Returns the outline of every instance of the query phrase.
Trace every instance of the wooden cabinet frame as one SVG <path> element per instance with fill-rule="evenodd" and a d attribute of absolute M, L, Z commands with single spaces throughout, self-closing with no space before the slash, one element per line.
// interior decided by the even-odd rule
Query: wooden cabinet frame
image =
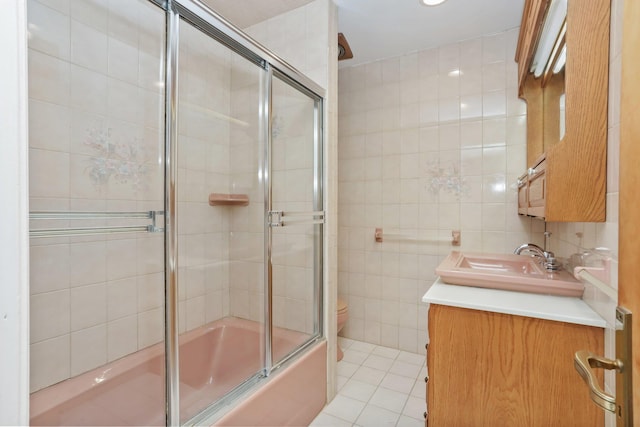
<path fill-rule="evenodd" d="M 528 70 L 544 19 L 544 14 L 549 4 L 549 0 L 527 0 L 524 10 L 516 59 L 519 71 L 519 94 L 527 103 L 527 167 L 534 167 L 533 162 L 542 154 L 546 154 L 546 187 L 544 214 L 539 216 L 550 222 L 605 222 L 606 188 L 606 165 L 608 125 L 608 87 L 610 12 L 610 0 L 568 0 L 566 43 L 568 52 L 565 70 L 566 133 L 563 140 L 555 144 L 545 143 L 544 96 L 540 78 L 536 80 Z"/>

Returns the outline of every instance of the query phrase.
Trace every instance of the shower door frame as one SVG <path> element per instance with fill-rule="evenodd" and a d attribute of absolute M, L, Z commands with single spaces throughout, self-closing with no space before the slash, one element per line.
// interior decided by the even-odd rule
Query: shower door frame
<path fill-rule="evenodd" d="M 177 162 L 178 68 L 178 47 L 180 20 L 184 20 L 236 53 L 265 70 L 260 86 L 261 94 L 260 118 L 261 136 L 260 144 L 265 150 L 262 171 L 265 199 L 264 223 L 265 243 L 265 289 L 264 358 L 262 372 L 248 379 L 185 424 L 200 424 L 213 419 L 219 408 L 246 391 L 261 379 L 269 376 L 272 371 L 286 364 L 317 341 L 323 336 L 323 296 L 324 184 L 323 115 L 325 90 L 281 58 L 246 35 L 239 29 L 198 0 L 147 0 L 166 11 L 165 95 L 165 309 L 166 425 L 180 425 L 178 300 L 177 252 L 177 193 L 176 189 L 178 170 Z M 271 240 L 270 210 L 271 206 L 271 166 L 270 162 L 272 129 L 271 89 L 272 79 L 276 77 L 314 100 L 314 173 L 313 198 L 314 210 L 321 211 L 322 223 L 316 223 L 314 237 L 314 334 L 274 366 L 273 362 L 272 335 L 273 326 L 272 305 Z"/>

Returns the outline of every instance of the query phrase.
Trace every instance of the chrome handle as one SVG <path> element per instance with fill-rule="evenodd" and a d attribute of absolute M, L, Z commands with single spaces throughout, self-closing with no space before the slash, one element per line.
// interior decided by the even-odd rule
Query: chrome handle
<path fill-rule="evenodd" d="M 272 211 L 268 211 L 268 225 L 271 227 L 283 227 L 287 225 L 304 225 L 325 224 L 324 214 L 325 215 L 324 211 L 298 212 Z M 286 221 L 282 218 L 287 217 Z"/>
<path fill-rule="evenodd" d="M 614 370 L 621 371 L 623 367 L 621 360 L 613 360 L 602 357 L 586 350 L 581 350 L 575 353 L 574 362 L 575 368 L 589 387 L 591 400 L 605 410 L 616 413 L 616 398 L 604 392 L 598 383 L 593 368 L 599 368 L 607 370 Z"/>

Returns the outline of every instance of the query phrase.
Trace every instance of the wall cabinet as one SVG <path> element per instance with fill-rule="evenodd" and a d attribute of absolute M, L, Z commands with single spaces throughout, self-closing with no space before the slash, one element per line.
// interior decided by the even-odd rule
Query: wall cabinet
<path fill-rule="evenodd" d="M 566 64 L 561 72 L 551 75 L 546 71 L 544 75 L 536 78 L 530 70 L 551 2 L 547 0 L 526 0 L 516 55 L 518 64 L 519 96 L 527 102 L 527 168 L 534 168 L 541 155 L 545 157 L 544 185 L 538 184 L 534 191 L 544 190 L 544 205 L 524 213 L 519 205 L 519 213 L 543 218 L 547 221 L 586 222 L 605 222 L 608 84 L 610 9 L 610 0 L 592 0 L 588 1 L 568 0 L 565 31 L 563 37 L 566 48 Z"/>
<path fill-rule="evenodd" d="M 590 401 L 589 392 L 573 365 L 573 356 L 576 349 L 588 349 L 598 354 L 603 354 L 604 331 L 600 328 L 498 313 L 431 304 L 428 323 L 430 340 L 427 350 L 428 381 L 427 386 L 428 425 L 433 427 L 462 426 L 558 426 L 601 427 L 604 423 L 604 412 Z"/>

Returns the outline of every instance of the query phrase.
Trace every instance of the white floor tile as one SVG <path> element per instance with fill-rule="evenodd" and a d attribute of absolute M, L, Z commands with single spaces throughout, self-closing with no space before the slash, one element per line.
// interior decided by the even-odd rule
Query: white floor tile
<path fill-rule="evenodd" d="M 410 396 L 408 399 L 402 412 L 403 415 L 411 417 L 420 420 L 424 419 L 423 415 L 426 410 L 426 404 L 425 400 Z"/>
<path fill-rule="evenodd" d="M 338 394 L 325 408 L 323 412 L 353 423 L 360 414 L 366 403 Z"/>
<path fill-rule="evenodd" d="M 408 398 L 408 394 L 402 393 L 387 389 L 383 388 L 378 388 L 368 403 L 400 414 Z"/>
<path fill-rule="evenodd" d="M 424 378 L 419 377 L 416 381 L 410 394 L 411 396 L 419 398 L 426 399 L 426 391 L 427 385 L 424 381 Z"/>
<path fill-rule="evenodd" d="M 392 365 L 389 370 L 390 372 L 395 374 L 400 375 L 407 377 L 414 378 L 419 374 L 421 367 L 422 366 L 414 365 L 408 363 L 396 360 Z"/>
<path fill-rule="evenodd" d="M 426 357 L 423 355 L 408 352 L 404 351 L 401 351 L 396 360 L 403 362 L 423 366 L 426 362 Z"/>
<path fill-rule="evenodd" d="M 420 370 L 419 377 L 423 377 L 427 376 L 427 368 L 425 364 Z"/>
<path fill-rule="evenodd" d="M 347 382 L 347 384 L 341 389 L 340 394 L 363 402 L 367 403 L 376 390 L 376 386 L 352 379 Z"/>
<path fill-rule="evenodd" d="M 321 412 L 312 422 L 309 427 L 351 427 L 352 423 L 333 416 L 323 412 Z"/>
<path fill-rule="evenodd" d="M 358 418 L 356 422 L 357 425 L 365 427 L 382 427 L 386 426 L 391 427 L 395 426 L 397 421 L 399 418 L 399 414 L 393 412 L 388 410 L 371 405 L 367 405 Z"/>
<path fill-rule="evenodd" d="M 356 341 L 346 338 L 342 337 L 338 337 L 338 343 L 343 350 L 347 349 Z"/>
<path fill-rule="evenodd" d="M 372 352 L 373 355 L 375 355 L 392 359 L 394 359 L 399 355 L 400 351 L 396 349 L 389 348 L 387 347 L 377 346 Z"/>
<path fill-rule="evenodd" d="M 410 394 L 413 388 L 415 383 L 415 379 L 401 376 L 392 373 L 388 373 L 381 382 L 380 387 L 382 387 L 403 393 Z"/>
<path fill-rule="evenodd" d="M 339 392 L 349 380 L 349 379 L 350 378 L 339 375 L 338 374 L 336 383 L 337 387 L 337 391 Z"/>
<path fill-rule="evenodd" d="M 369 353 L 370 353 L 375 349 L 376 345 L 360 341 L 354 341 L 350 347 L 349 348 L 353 350 Z"/>
<path fill-rule="evenodd" d="M 350 377 L 359 369 L 360 365 L 358 364 L 351 363 L 349 362 L 341 361 L 337 363 L 337 372 L 339 376 L 343 376 L 348 378 Z"/>
<path fill-rule="evenodd" d="M 394 363 L 393 359 L 383 357 L 374 355 L 370 355 L 362 364 L 362 366 L 376 369 L 384 371 L 388 371 Z"/>
<path fill-rule="evenodd" d="M 423 418 L 423 420 L 419 420 L 409 417 L 402 415 L 399 419 L 396 425 L 398 427 L 424 427 L 425 423 Z"/>
<path fill-rule="evenodd" d="M 364 366 L 357 369 L 356 372 L 350 378 L 360 381 L 377 386 L 378 386 L 384 377 L 386 373 L 382 371 Z"/>
<path fill-rule="evenodd" d="M 344 354 L 343 361 L 360 365 L 369 357 L 369 353 L 362 352 L 351 349 L 346 349 L 348 350 L 344 350 Z"/>
<path fill-rule="evenodd" d="M 312 423 L 311 427 L 346 427 L 376 427 L 380 426 L 415 427 L 424 427 L 424 419 L 426 388 L 424 381 L 426 375 L 425 356 L 339 337 L 339 344 L 345 352 L 345 358 L 337 364 L 337 396 L 329 403 Z"/>

